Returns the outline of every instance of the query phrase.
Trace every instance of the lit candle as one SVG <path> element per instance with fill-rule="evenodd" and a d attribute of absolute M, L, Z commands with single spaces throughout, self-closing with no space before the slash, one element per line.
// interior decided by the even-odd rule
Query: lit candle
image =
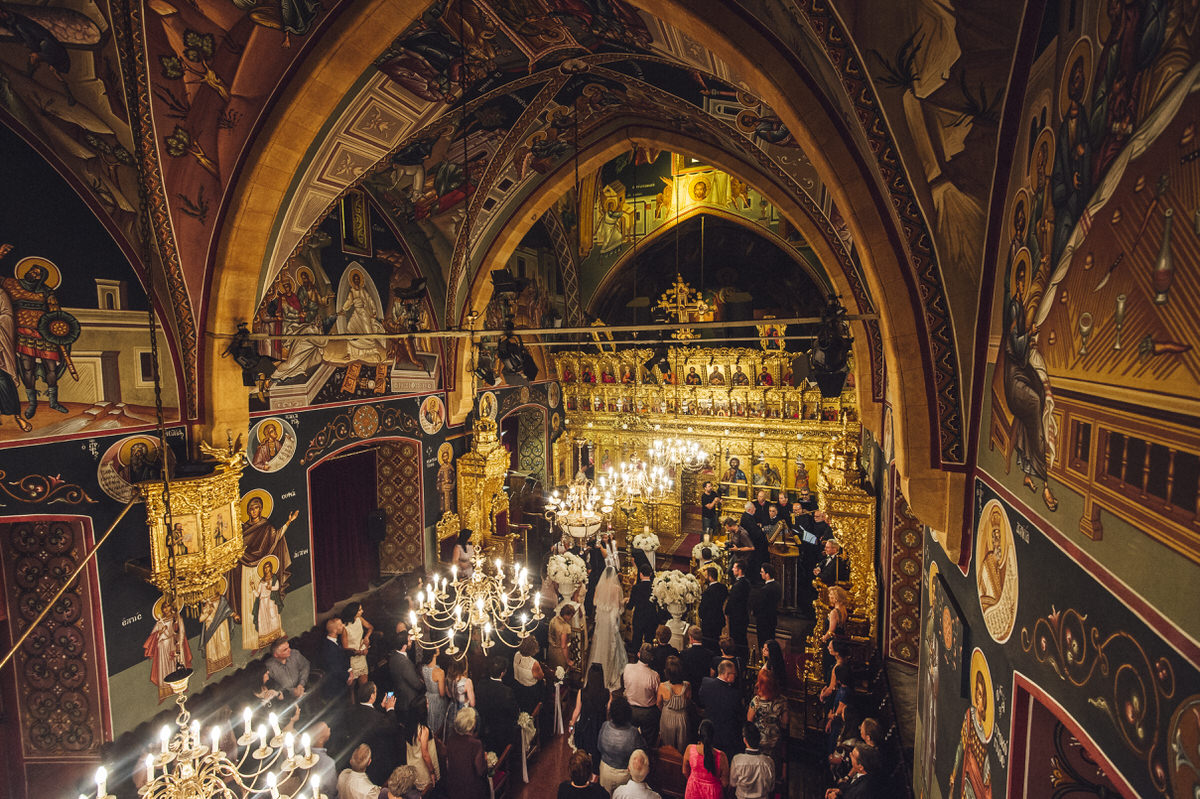
<path fill-rule="evenodd" d="M 417 595 L 418 602 L 418 606 L 423 608 L 425 603 L 425 595 L 423 591 L 419 591 Z"/>
<path fill-rule="evenodd" d="M 455 606 L 456 624 L 461 624 L 462 606 L 460 604 Z"/>
<path fill-rule="evenodd" d="M 447 579 L 444 577 L 442 577 L 441 582 L 441 593 L 445 593 L 447 586 Z"/>
<path fill-rule="evenodd" d="M 285 737 L 285 746 L 288 760 L 293 759 L 295 755 L 294 742 L 294 735 L 290 730 Z"/>
<path fill-rule="evenodd" d="M 486 622 L 483 629 L 486 642 L 490 640 L 492 630 L 492 626 L 490 622 Z"/>
<path fill-rule="evenodd" d="M 410 625 L 414 628 L 418 625 L 418 619 L 417 615 L 415 611 L 410 611 L 409 616 Z"/>
<path fill-rule="evenodd" d="M 458 571 L 457 565 L 451 565 L 452 583 L 456 583 L 458 579 L 457 575 Z"/>
<path fill-rule="evenodd" d="M 259 740 L 260 748 L 266 748 L 267 734 L 267 726 L 260 724 L 257 731 Z"/>
<path fill-rule="evenodd" d="M 106 783 L 108 774 L 106 768 L 102 766 L 95 771 L 95 781 L 97 788 L 97 793 L 98 799 L 102 799 L 107 796 L 107 790 Z"/>
<path fill-rule="evenodd" d="M 145 760 L 145 773 L 147 782 L 152 782 L 154 778 L 154 774 L 155 768 L 154 764 L 155 760 L 153 754 L 147 754 Z"/>
<path fill-rule="evenodd" d="M 508 602 L 508 597 L 507 593 L 502 593 L 500 598 L 502 606 L 507 606 Z"/>
<path fill-rule="evenodd" d="M 534 605 L 535 613 L 537 612 L 540 606 L 540 602 L 541 596 L 540 592 L 534 595 Z"/>
<path fill-rule="evenodd" d="M 527 625 L 528 621 L 528 613 L 521 613 L 521 619 L 522 635 L 524 635 L 525 629 Z"/>
<path fill-rule="evenodd" d="M 160 731 L 161 753 L 168 753 L 168 747 L 170 736 L 170 730 L 168 726 L 164 725 Z"/>
<path fill-rule="evenodd" d="M 319 799 L 320 778 L 318 774 L 313 774 L 310 781 L 312 793 L 312 799 Z"/>
<path fill-rule="evenodd" d="M 267 787 L 271 795 L 272 799 L 279 799 L 279 792 L 277 786 L 277 776 L 273 773 L 268 773 L 266 783 L 267 781 Z"/>
<path fill-rule="evenodd" d="M 210 730 L 211 750 L 215 755 L 219 749 L 221 733 L 219 727 L 215 726 Z"/>
<path fill-rule="evenodd" d="M 278 722 L 278 716 L 274 713 L 270 713 L 268 717 L 268 722 L 275 736 L 279 736 L 281 732 Z"/>
<path fill-rule="evenodd" d="M 190 727 L 190 739 L 189 748 L 201 746 L 201 726 L 199 720 L 192 720 Z"/>
<path fill-rule="evenodd" d="M 310 736 L 307 732 L 302 734 L 301 739 L 301 745 L 305 759 L 309 759 L 311 756 L 311 740 Z"/>
<path fill-rule="evenodd" d="M 252 713 L 250 707 L 245 707 L 242 714 L 244 725 L 244 735 L 248 736 L 252 734 L 252 729 L 251 725 L 252 719 Z"/>

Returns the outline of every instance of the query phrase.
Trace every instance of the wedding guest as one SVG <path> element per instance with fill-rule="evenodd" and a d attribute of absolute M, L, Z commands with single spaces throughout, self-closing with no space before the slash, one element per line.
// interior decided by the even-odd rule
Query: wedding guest
<path fill-rule="evenodd" d="M 746 567 L 742 561 L 734 561 L 730 570 L 735 580 L 725 603 L 725 612 L 730 636 L 736 645 L 735 653 L 746 663 L 749 653 L 747 629 L 749 625 L 749 606 L 751 587 L 745 573 Z"/>
<path fill-rule="evenodd" d="M 382 788 L 372 782 L 365 772 L 371 762 L 372 756 L 370 746 L 364 743 L 359 745 L 351 755 L 349 766 L 340 773 L 337 783 L 337 792 L 340 799 L 377 799 L 380 795 Z"/>
<path fill-rule="evenodd" d="M 558 786 L 557 799 L 607 799 L 608 795 L 602 787 L 592 780 L 593 774 L 593 758 L 584 750 L 578 749 L 571 756 L 569 762 L 569 777 Z"/>
<path fill-rule="evenodd" d="M 703 644 L 708 649 L 715 650 L 726 622 L 724 606 L 729 592 L 728 587 L 719 581 L 716 567 L 711 566 L 702 571 L 705 586 L 701 595 L 698 611 Z"/>
<path fill-rule="evenodd" d="M 474 690 L 474 682 L 467 674 L 467 661 L 465 655 L 460 657 L 448 659 L 445 678 L 447 691 L 447 722 L 444 726 L 447 733 L 459 711 L 466 707 L 474 708 L 476 701 Z"/>
<path fill-rule="evenodd" d="M 398 634 L 394 642 L 393 650 L 388 656 L 388 669 L 400 714 L 405 718 L 416 701 L 424 698 L 425 684 L 408 652 L 410 643 L 408 630 L 404 630 Z"/>
<path fill-rule="evenodd" d="M 477 715 L 474 708 L 466 707 L 459 710 L 454 719 L 454 733 L 448 736 L 445 744 L 447 764 L 454 764 L 443 777 L 443 793 L 455 799 L 488 799 L 490 792 L 487 776 L 487 769 L 483 744 L 475 734 L 477 727 Z"/>
<path fill-rule="evenodd" d="M 325 675 L 321 685 L 320 693 L 327 702 L 332 702 L 340 699 L 344 701 L 348 693 L 348 687 L 355 679 L 351 673 L 349 655 L 340 644 L 340 636 L 344 625 L 339 617 L 333 616 L 325 622 L 326 636 L 322 644 L 321 655 L 321 663 Z"/>
<path fill-rule="evenodd" d="M 667 659 L 671 656 L 678 656 L 679 652 L 670 642 L 672 637 L 671 629 L 665 625 L 660 625 L 656 628 L 655 637 L 655 642 L 652 652 L 651 668 L 658 674 L 661 681 L 663 677 Z"/>
<path fill-rule="evenodd" d="M 439 664 L 440 648 L 421 649 L 425 661 L 420 672 L 424 683 L 428 722 L 431 730 L 438 739 L 444 737 L 444 732 L 448 699 L 448 694 L 445 670 Z"/>
<path fill-rule="evenodd" d="M 475 553 L 475 547 L 471 542 L 472 533 L 470 529 L 465 528 L 460 531 L 458 540 L 452 555 L 452 564 L 457 566 L 457 579 L 462 580 L 468 580 L 473 574 L 473 557 Z"/>
<path fill-rule="evenodd" d="M 543 698 L 545 693 L 544 672 L 540 663 L 535 656 L 538 650 L 538 644 L 532 635 L 522 640 L 513 656 L 513 671 L 516 699 L 521 710 L 531 712 Z"/>
<path fill-rule="evenodd" d="M 690 684 L 685 680 L 682 661 L 678 656 L 672 655 L 666 661 L 664 681 L 659 686 L 657 700 L 660 716 L 659 726 L 661 742 L 682 753 L 690 740 L 690 720 L 692 709 Z"/>
<path fill-rule="evenodd" d="M 599 772 L 600 784 L 610 795 L 614 789 L 629 780 L 629 758 L 633 751 L 644 748 L 646 744 L 640 732 L 633 724 L 632 712 L 628 701 L 620 693 L 612 695 L 608 710 L 608 720 L 602 725 L 598 738 L 598 747 L 601 759 Z"/>
<path fill-rule="evenodd" d="M 725 787 L 729 784 L 728 767 L 729 769 L 728 755 L 717 747 L 714 742 L 714 723 L 707 718 L 699 724 L 698 743 L 689 745 L 684 754 L 682 768 L 686 781 L 684 799 L 722 799 Z"/>
<path fill-rule="evenodd" d="M 832 708 L 827 715 L 824 729 L 828 735 L 827 753 L 832 753 L 845 727 L 847 720 L 847 712 L 852 695 L 852 691 L 849 684 L 850 674 L 848 664 L 835 665 L 833 672 L 833 679 L 834 691 L 831 702 Z"/>
<path fill-rule="evenodd" d="M 608 711 L 607 707 L 611 695 L 606 686 L 603 668 L 600 663 L 592 663 L 589 668 L 585 682 L 577 694 L 575 707 L 569 722 L 571 739 L 578 751 L 585 751 L 591 755 L 590 765 L 598 772 L 600 765 L 600 756 L 598 746 L 599 731 L 606 719 Z"/>
<path fill-rule="evenodd" d="M 479 735 L 487 750 L 501 754 L 508 745 L 513 745 L 515 751 L 520 749 L 520 729 L 517 723 L 520 713 L 513 690 L 503 682 L 509 664 L 501 655 L 491 657 L 487 665 L 490 675 L 489 679 L 480 681 L 476 686 L 476 708 L 479 718 Z"/>
<path fill-rule="evenodd" d="M 723 660 L 717 670 L 717 676 L 706 678 L 701 686 L 701 696 L 707 719 L 730 720 L 717 726 L 715 733 L 717 747 L 727 754 L 734 754 L 741 749 L 740 729 L 735 720 L 743 718 L 744 709 L 741 693 L 734 683 L 736 667 L 732 661 Z"/>
<path fill-rule="evenodd" d="M 688 644 L 683 651 L 680 656 L 686 681 L 697 691 L 704 677 L 708 676 L 710 665 L 713 655 L 713 651 L 704 645 L 702 639 L 702 632 L 700 626 L 692 625 L 688 630 Z"/>
<path fill-rule="evenodd" d="M 873 747 L 860 743 L 851 750 L 851 768 L 846 783 L 841 787 L 828 789 L 824 799 L 873 799 L 879 795 L 880 760 L 878 751 Z"/>
<path fill-rule="evenodd" d="M 437 744 L 428 725 L 428 709 L 423 702 L 411 711 L 409 722 L 406 726 L 406 759 L 409 767 L 413 769 L 414 784 L 420 794 L 427 793 L 441 778 Z"/>
<path fill-rule="evenodd" d="M 761 642 L 775 639 L 778 620 L 778 608 L 782 598 L 782 589 L 780 585 L 775 579 L 775 566 L 770 563 L 763 563 L 760 568 L 760 575 L 763 581 L 758 590 L 757 601 L 755 605 L 756 639 Z"/>
<path fill-rule="evenodd" d="M 714 657 L 710 665 L 710 676 L 716 677 L 721 662 L 727 660 L 734 664 L 735 670 L 735 685 L 741 692 L 742 684 L 742 676 L 746 667 L 746 661 L 737 655 L 737 646 L 732 638 L 727 635 L 721 637 L 719 641 L 719 654 Z"/>
<path fill-rule="evenodd" d="M 350 656 L 351 672 L 355 679 L 360 685 L 366 682 L 368 678 L 367 654 L 370 642 L 370 637 L 374 630 L 373 626 L 363 617 L 363 608 L 359 602 L 349 602 L 342 611 L 343 629 L 340 638 L 340 643 Z"/>
<path fill-rule="evenodd" d="M 658 717 L 657 697 L 660 681 L 658 674 L 650 668 L 652 650 L 649 644 L 643 644 L 639 650 L 637 660 L 627 665 L 623 672 L 624 694 L 632 708 L 634 723 L 638 726 L 646 740 L 653 741 L 657 740 Z"/>
<path fill-rule="evenodd" d="M 779 765 L 782 761 L 782 745 L 788 725 L 787 701 L 780 691 L 772 673 L 766 670 L 759 670 L 755 693 L 751 700 L 747 713 L 746 720 L 754 723 L 759 731 L 762 751 L 770 756 Z"/>
<path fill-rule="evenodd" d="M 661 795 L 648 787 L 645 782 L 650 770 L 650 762 L 649 757 L 643 749 L 637 749 L 630 755 L 629 764 L 630 781 L 616 788 L 612 795 L 613 799 L 662 799 Z"/>
<path fill-rule="evenodd" d="M 850 581 L 850 565 L 847 559 L 840 555 L 841 545 L 835 538 L 828 538 L 824 544 L 824 556 L 813 570 L 814 576 L 827 586 L 832 586 L 838 583 Z"/>
<path fill-rule="evenodd" d="M 761 653 L 763 660 L 760 670 L 770 671 L 780 689 L 784 691 L 788 682 L 788 667 L 783 655 L 781 646 L 777 640 L 772 639 L 766 641 L 761 648 Z"/>
<path fill-rule="evenodd" d="M 627 608 L 633 611 L 631 624 L 632 632 L 630 643 L 635 649 L 652 640 L 659 619 L 651 597 L 653 570 L 648 563 L 644 563 L 638 568 L 639 580 L 631 590 Z"/>
<path fill-rule="evenodd" d="M 311 665 L 304 655 L 292 649 L 288 638 L 278 638 L 271 644 L 271 657 L 266 660 L 266 668 L 279 690 L 298 698 L 304 694 L 305 686 L 309 676 Z"/>
<path fill-rule="evenodd" d="M 549 625 L 549 635 L 548 660 L 551 667 L 555 669 L 561 667 L 567 670 L 575 668 L 575 663 L 570 654 L 570 640 L 573 630 L 573 622 L 576 611 L 574 605 L 569 602 L 563 604 L 558 613 L 551 621 Z"/>
<path fill-rule="evenodd" d="M 417 784 L 417 769 L 409 765 L 403 765 L 393 770 L 386 784 L 388 799 L 420 799 L 423 793 Z"/>
<path fill-rule="evenodd" d="M 730 785 L 734 788 L 737 799 L 768 799 L 775 784 L 775 767 L 772 758 L 759 751 L 760 735 L 758 728 L 753 723 L 746 723 L 742 729 L 743 741 L 746 750 L 732 758 L 730 770 Z"/>

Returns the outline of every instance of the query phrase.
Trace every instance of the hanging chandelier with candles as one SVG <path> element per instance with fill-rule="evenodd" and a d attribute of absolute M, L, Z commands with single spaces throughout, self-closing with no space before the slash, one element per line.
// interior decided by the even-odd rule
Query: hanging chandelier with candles
<path fill-rule="evenodd" d="M 614 493 L 617 505 L 630 511 L 637 502 L 649 505 L 665 500 L 674 485 L 667 466 L 635 457 L 622 463 L 615 469 L 610 466 L 607 477 L 601 477 L 601 487 Z"/>
<path fill-rule="evenodd" d="M 473 638 L 486 652 L 498 641 L 506 646 L 516 647 L 543 617 L 540 607 L 541 595 L 530 586 L 527 569 L 518 564 L 513 565 L 511 578 L 506 578 L 502 560 L 497 558 L 489 564 L 477 549 L 472 557 L 470 574 L 460 575 L 457 565 L 451 566 L 451 577 L 438 579 L 436 575 L 417 595 L 418 609 L 410 612 L 410 636 L 427 648 L 442 648 L 445 654 L 452 656 L 468 649 Z M 532 598 L 532 616 L 527 607 Z"/>
<path fill-rule="evenodd" d="M 297 737 L 290 731 L 281 730 L 278 717 L 273 713 L 256 725 L 250 707 L 244 708 L 242 733 L 236 740 L 237 751 L 232 756 L 222 748 L 221 742 L 228 731 L 219 726 L 212 727 L 205 744 L 199 720 L 192 719 L 186 705 L 186 691 L 191 669 L 184 669 L 167 676 L 178 707 L 174 730 L 168 725 L 161 727 L 158 752 L 146 754 L 142 767 L 147 780 L 137 791 L 142 799 L 246 799 L 257 796 L 267 799 L 324 799 L 318 775 L 313 770 L 318 761 L 307 732 Z M 96 799 L 116 799 L 107 789 L 109 770 L 102 766 L 95 773 Z"/>
<path fill-rule="evenodd" d="M 653 464 L 667 468 L 678 467 L 689 469 L 699 468 L 707 459 L 708 454 L 697 441 L 674 437 L 665 439 L 658 439 L 654 441 L 648 452 L 648 459 Z"/>

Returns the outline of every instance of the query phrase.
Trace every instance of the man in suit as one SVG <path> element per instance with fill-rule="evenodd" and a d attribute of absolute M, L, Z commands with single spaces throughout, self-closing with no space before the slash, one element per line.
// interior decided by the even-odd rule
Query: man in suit
<path fill-rule="evenodd" d="M 393 696 L 385 696 L 380 706 L 376 708 L 377 686 L 369 681 L 358 686 L 355 692 L 355 703 L 344 710 L 341 721 L 336 724 L 330 743 L 334 757 L 342 769 L 347 765 L 351 754 L 360 743 L 368 744 L 373 754 L 366 773 L 375 784 L 385 784 L 393 769 L 403 763 L 400 743 L 403 735 L 394 710 L 398 700 Z"/>
<path fill-rule="evenodd" d="M 512 744 L 519 750 L 520 730 L 517 724 L 520 711 L 512 688 L 503 683 L 503 679 L 507 670 L 507 662 L 503 657 L 493 656 L 489 662 L 490 679 L 476 681 L 475 687 L 476 709 L 479 716 L 479 735 L 487 751 L 493 751 L 499 756 L 507 744 Z"/>
<path fill-rule="evenodd" d="M 354 678 L 350 671 L 350 654 L 341 646 L 340 636 L 344 629 L 344 624 L 340 618 L 335 616 L 327 620 L 325 626 L 327 635 L 321 646 L 320 662 L 324 672 L 320 690 L 321 697 L 328 703 L 341 699 L 345 699 L 349 685 L 353 682 Z"/>
<path fill-rule="evenodd" d="M 604 554 L 593 540 L 589 539 L 583 543 L 585 547 L 583 557 L 587 570 L 587 588 L 584 600 L 584 608 L 588 619 L 594 619 L 595 612 L 594 603 L 594 592 L 606 566 Z"/>
<path fill-rule="evenodd" d="M 760 489 L 756 494 L 756 500 L 753 502 L 754 510 L 749 512 L 752 513 L 756 522 L 760 525 L 766 524 L 768 520 L 768 513 L 767 509 L 772 503 L 768 499 L 768 491 Z"/>
<path fill-rule="evenodd" d="M 725 603 L 729 592 L 727 587 L 719 581 L 716 567 L 708 566 L 702 574 L 706 584 L 700 599 L 698 613 L 704 646 L 715 652 L 725 621 Z"/>
<path fill-rule="evenodd" d="M 735 652 L 745 662 L 749 654 L 747 631 L 749 623 L 749 603 L 751 586 L 745 574 L 745 564 L 736 559 L 731 567 L 731 572 L 735 579 L 725 603 L 725 612 L 729 633 L 735 644 Z"/>
<path fill-rule="evenodd" d="M 633 613 L 631 623 L 631 644 L 635 649 L 640 647 L 642 643 L 652 643 L 658 620 L 651 597 L 653 570 L 648 563 L 643 563 L 639 568 L 639 581 L 632 587 L 627 606 Z"/>
<path fill-rule="evenodd" d="M 745 719 L 746 711 L 739 691 L 735 685 L 736 667 L 732 661 L 722 660 L 718 667 L 716 677 L 705 678 L 700 689 L 700 698 L 705 710 L 706 718 L 714 720 L 714 730 L 713 745 L 729 757 L 742 751 L 741 730 L 741 721 Z"/>
<path fill-rule="evenodd" d="M 388 658 L 388 670 L 399 711 L 406 720 L 416 700 L 425 698 L 424 683 L 407 651 L 409 646 L 409 632 L 405 629 L 397 632 L 393 649 Z"/>
<path fill-rule="evenodd" d="M 792 504 L 786 491 L 780 490 L 778 493 L 778 501 L 775 503 L 779 517 L 785 521 L 790 526 L 792 522 L 791 512 L 792 508 Z"/>
<path fill-rule="evenodd" d="M 686 680 L 693 686 L 693 693 L 699 693 L 695 686 L 701 685 L 704 678 L 708 677 L 711 661 L 714 655 L 714 650 L 704 646 L 702 630 L 699 626 L 693 625 L 688 629 L 687 638 L 687 644 L 680 655 Z"/>
<path fill-rule="evenodd" d="M 847 559 L 840 555 L 840 543 L 835 539 L 831 538 L 825 541 L 824 550 L 824 556 L 814 569 L 813 574 L 827 586 L 850 581 L 850 565 Z"/>
<path fill-rule="evenodd" d="M 839 787 L 828 789 L 825 795 L 826 799 L 871 799 L 879 795 L 881 758 L 877 749 L 864 743 L 859 743 L 850 750 L 851 769 L 844 783 Z"/>
<path fill-rule="evenodd" d="M 782 589 L 780 585 L 775 579 L 775 570 L 772 563 L 764 563 L 760 569 L 761 576 L 764 581 L 758 592 L 758 600 L 755 607 L 756 637 L 759 644 L 775 638 L 778 618 L 778 609 L 782 596 Z"/>

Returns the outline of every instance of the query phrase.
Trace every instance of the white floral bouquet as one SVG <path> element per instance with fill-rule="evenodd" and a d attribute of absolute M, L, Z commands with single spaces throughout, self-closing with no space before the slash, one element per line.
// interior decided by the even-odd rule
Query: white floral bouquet
<path fill-rule="evenodd" d="M 652 583 L 651 594 L 656 603 L 665 608 L 673 604 L 691 605 L 699 600 L 701 591 L 699 583 L 695 576 L 676 570 L 659 572 Z"/>
<path fill-rule="evenodd" d="M 485 754 L 485 759 L 488 775 L 490 776 L 494 775 L 498 762 L 498 757 L 496 753 L 488 750 Z"/>
<path fill-rule="evenodd" d="M 703 555 L 703 550 L 708 548 L 709 554 L 707 561 L 714 560 L 719 550 L 719 546 L 715 542 L 709 541 L 702 541 L 693 547 L 691 555 L 692 559 L 697 563 L 704 563 L 706 560 Z"/>
<path fill-rule="evenodd" d="M 651 552 L 658 550 L 660 546 L 660 541 L 657 535 L 651 532 L 646 532 L 634 536 L 633 541 L 633 547 L 644 551 Z"/>
<path fill-rule="evenodd" d="M 555 680 L 560 683 L 565 679 L 566 673 L 564 667 L 560 665 L 561 666 L 556 667 L 555 674 Z"/>
<path fill-rule="evenodd" d="M 527 749 L 536 734 L 536 728 L 533 720 L 531 716 L 528 712 L 520 712 L 517 723 L 522 733 L 523 746 Z"/>
<path fill-rule="evenodd" d="M 587 577 L 586 565 L 582 558 L 572 553 L 568 552 L 552 556 L 549 560 L 547 568 L 547 577 L 560 586 L 567 584 L 578 586 L 586 582 Z"/>

